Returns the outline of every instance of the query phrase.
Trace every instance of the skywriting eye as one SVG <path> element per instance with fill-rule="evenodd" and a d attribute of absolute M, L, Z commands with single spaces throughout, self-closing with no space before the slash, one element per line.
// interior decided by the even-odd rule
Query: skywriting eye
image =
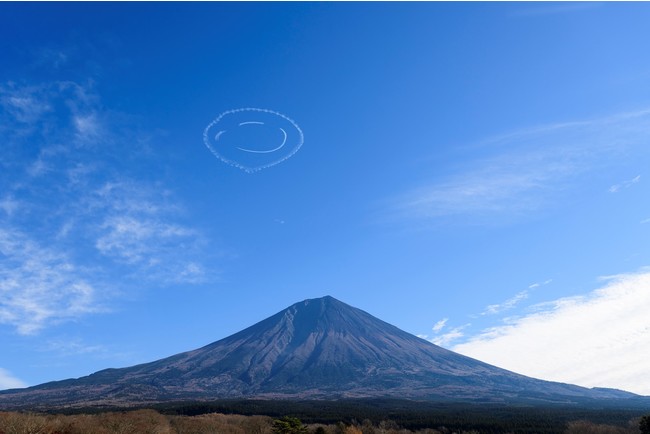
<path fill-rule="evenodd" d="M 243 108 L 224 112 L 207 126 L 203 135 L 205 145 L 215 156 L 224 162 L 247 172 L 252 173 L 278 164 L 289 158 L 297 152 L 303 143 L 304 137 L 300 128 L 293 120 L 282 114 L 271 110 L 256 108 Z"/>

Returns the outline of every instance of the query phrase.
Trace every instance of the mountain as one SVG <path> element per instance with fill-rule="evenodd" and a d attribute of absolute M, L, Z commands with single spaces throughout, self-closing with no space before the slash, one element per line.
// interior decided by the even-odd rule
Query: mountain
<path fill-rule="evenodd" d="M 28 388 L 0 392 L 0 408 L 79 406 L 114 406 L 177 400 L 210 400 L 228 398 L 318 399 L 394 397 L 427 400 L 464 400 L 476 402 L 508 402 L 573 403 L 588 400 L 614 400 L 633 399 L 634 395 L 608 389 L 592 389 L 529 378 L 444 349 L 401 330 L 362 311 L 328 296 L 302 301 L 242 331 L 201 348 L 149 363 L 121 369 L 106 369 L 85 377 L 48 383 Z"/>

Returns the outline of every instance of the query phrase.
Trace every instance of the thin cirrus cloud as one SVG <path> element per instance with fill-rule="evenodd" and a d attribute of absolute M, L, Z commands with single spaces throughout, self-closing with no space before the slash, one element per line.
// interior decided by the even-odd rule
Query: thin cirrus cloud
<path fill-rule="evenodd" d="M 14 82 L 0 84 L 0 115 L 1 124 L 0 131 L 5 139 L 5 146 L 9 146 L 12 139 L 23 138 L 47 140 L 51 146 L 54 142 L 64 139 L 76 145 L 88 145 L 90 140 L 96 138 L 108 113 L 101 108 L 98 97 L 91 87 L 70 81 L 56 81 L 36 84 L 21 84 Z"/>
<path fill-rule="evenodd" d="M 19 202 L 10 196 L 6 196 L 0 200 L 0 210 L 2 210 L 6 216 L 11 216 L 15 212 L 16 212 L 20 205 Z"/>
<path fill-rule="evenodd" d="M 446 347 L 456 340 L 463 338 L 465 334 L 464 330 L 472 324 L 466 324 L 461 326 L 450 328 L 447 325 L 449 318 L 443 318 L 435 323 L 432 329 L 434 334 L 432 338 L 424 334 L 417 335 L 421 338 L 440 346 Z"/>
<path fill-rule="evenodd" d="M 447 325 L 449 318 L 445 318 L 435 323 L 432 329 L 434 336 L 430 338 L 428 335 L 419 335 L 421 338 L 426 339 L 437 345 L 443 346 L 448 348 L 469 335 L 467 329 L 473 324 L 469 323 L 463 325 L 449 328 Z M 527 289 L 520 291 L 512 297 L 500 303 L 493 304 L 486 306 L 484 310 L 478 315 L 470 315 L 471 318 L 477 318 L 483 316 L 496 316 L 513 309 L 519 305 L 525 300 L 528 299 L 531 293 L 541 287 L 552 283 L 552 278 L 547 280 L 530 284 Z M 507 321 L 510 319 L 501 319 Z"/>
<path fill-rule="evenodd" d="M 608 190 L 611 193 L 617 193 L 624 189 L 628 188 L 641 181 L 641 177 L 642 176 L 638 175 L 637 176 L 633 178 L 611 186 Z"/>
<path fill-rule="evenodd" d="M 199 283 L 206 281 L 204 242 L 201 233 L 186 222 L 183 206 L 172 191 L 159 182 L 140 179 L 140 170 L 147 167 L 148 161 L 137 161 L 135 173 L 119 157 L 128 151 L 130 162 L 147 154 L 137 152 L 136 133 L 102 108 L 99 96 L 90 87 L 70 82 L 54 82 L 34 85 L 11 83 L 0 85 L 0 138 L 3 142 L 3 155 L 0 166 L 0 257 L 0 323 L 14 327 L 19 334 L 34 334 L 50 326 L 107 310 L 106 301 L 145 278 L 166 285 Z"/>
<path fill-rule="evenodd" d="M 145 263 L 155 263 L 159 261 L 154 257 L 155 252 L 177 244 L 177 242 L 193 235 L 192 231 L 181 226 L 163 222 L 150 218 L 139 219 L 133 216 L 113 216 L 106 218 L 102 227 L 104 234 L 100 236 L 95 245 L 101 253 L 118 259 L 130 264 Z M 153 246 L 149 243 L 156 242 Z"/>
<path fill-rule="evenodd" d="M 489 151 L 489 157 L 467 158 L 468 163 L 456 173 L 405 193 L 394 204 L 395 211 L 399 215 L 411 218 L 428 220 L 461 216 L 519 215 L 540 209 L 559 193 L 575 186 L 578 180 L 609 164 L 643 151 L 644 140 L 650 132 L 650 109 L 591 120 L 561 123 L 519 131 L 485 140 L 478 145 L 466 148 L 470 152 Z M 639 181 L 639 176 L 619 186 L 612 186 L 616 191 Z"/>
<path fill-rule="evenodd" d="M 97 300 L 97 291 L 90 279 L 84 277 L 85 271 L 81 270 L 62 253 L 51 248 L 45 247 L 15 230 L 0 230 L 0 251 L 4 259 L 0 263 L 0 322 L 14 326 L 19 333 L 26 335 L 36 333 L 49 324 L 67 320 L 98 311 Z"/>
<path fill-rule="evenodd" d="M 8 371 L 6 369 L 0 368 L 0 390 L 16 388 L 20 388 L 27 387 L 27 384 L 22 381 L 14 376 Z"/>
<path fill-rule="evenodd" d="M 45 113 L 52 111 L 52 106 L 49 101 L 47 86 L 18 86 L 13 83 L 0 86 L 0 105 L 7 117 L 15 121 L 14 126 L 17 122 L 18 126 L 32 125 L 41 119 Z M 4 129 L 9 129 L 9 125 L 5 125 Z"/>
<path fill-rule="evenodd" d="M 566 297 L 538 306 L 535 312 L 511 320 L 506 324 L 484 330 L 463 343 L 453 346 L 455 351 L 522 374 L 543 379 L 571 383 L 589 387 L 614 387 L 641 394 L 650 395 L 650 372 L 647 361 L 647 350 L 650 346 L 650 324 L 647 313 L 650 302 L 650 269 L 643 269 L 638 272 L 606 277 L 604 286 L 584 296 Z"/>
<path fill-rule="evenodd" d="M 552 283 L 553 279 L 548 279 L 542 282 L 536 282 L 528 286 L 528 289 L 535 289 L 549 284 Z"/>
<path fill-rule="evenodd" d="M 527 289 L 520 291 L 512 297 L 501 303 L 488 305 L 480 315 L 482 316 L 489 315 L 496 315 L 512 309 L 519 305 L 520 303 L 529 298 L 531 292 L 541 287 L 551 283 L 553 279 L 548 279 L 542 282 L 537 282 L 529 285 Z"/>
<path fill-rule="evenodd" d="M 518 305 L 521 302 L 529 297 L 529 290 L 525 290 L 519 292 L 514 296 L 500 304 L 496 304 L 488 305 L 485 309 L 480 315 L 493 315 L 498 314 L 511 309 Z"/>
<path fill-rule="evenodd" d="M 195 283 L 202 281 L 206 278 L 204 267 L 201 260 L 203 239 L 200 233 L 181 221 L 183 210 L 174 200 L 171 192 L 155 190 L 134 180 L 106 183 L 94 193 L 91 203 L 91 208 L 99 209 L 102 217 L 95 229 L 95 247 L 100 254 L 117 262 L 128 265 L 137 273 L 160 282 Z"/>
<path fill-rule="evenodd" d="M 428 341 L 441 346 L 447 346 L 451 343 L 465 336 L 464 329 L 470 326 L 470 324 L 468 324 L 458 327 L 447 329 L 448 318 L 443 318 L 435 323 L 433 327 L 432 326 L 433 338 L 425 334 L 418 334 L 417 336 Z"/>
<path fill-rule="evenodd" d="M 436 345 L 444 347 L 448 347 L 451 343 L 459 339 L 464 338 L 465 334 L 464 330 L 472 324 L 466 324 L 461 326 L 451 328 L 443 333 L 441 328 L 437 333 L 436 331 L 437 335 L 428 340 Z"/>
<path fill-rule="evenodd" d="M 443 318 L 445 319 L 440 320 L 432 327 L 432 331 L 435 333 L 437 333 L 441 331 L 446 325 L 447 321 L 448 323 L 448 318 Z"/>

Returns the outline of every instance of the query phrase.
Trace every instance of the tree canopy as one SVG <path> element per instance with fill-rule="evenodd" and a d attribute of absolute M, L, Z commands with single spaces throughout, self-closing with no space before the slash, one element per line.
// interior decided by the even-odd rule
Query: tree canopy
<path fill-rule="evenodd" d="M 642 417 L 639 424 L 639 428 L 642 434 L 650 434 L 650 415 L 647 415 Z"/>
<path fill-rule="evenodd" d="M 307 429 L 298 418 L 285 416 L 283 418 L 274 420 L 272 429 L 274 434 L 307 434 Z"/>

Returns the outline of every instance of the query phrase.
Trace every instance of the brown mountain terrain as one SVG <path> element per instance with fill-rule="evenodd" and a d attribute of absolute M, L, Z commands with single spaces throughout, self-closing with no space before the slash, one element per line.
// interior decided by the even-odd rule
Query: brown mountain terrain
<path fill-rule="evenodd" d="M 529 378 L 444 349 L 401 330 L 362 311 L 328 296 L 302 301 L 242 331 L 201 348 L 149 363 L 121 369 L 106 369 L 85 377 L 48 383 L 28 388 L 0 392 L 0 409 L 106 405 L 115 406 L 182 400 L 212 400 L 230 398 L 327 399 L 352 398 L 393 398 L 444 401 L 555 403 L 575 403 L 584 401 L 615 400 L 620 402 L 637 399 L 635 394 L 608 389 L 589 389 L 577 386 Z"/>

